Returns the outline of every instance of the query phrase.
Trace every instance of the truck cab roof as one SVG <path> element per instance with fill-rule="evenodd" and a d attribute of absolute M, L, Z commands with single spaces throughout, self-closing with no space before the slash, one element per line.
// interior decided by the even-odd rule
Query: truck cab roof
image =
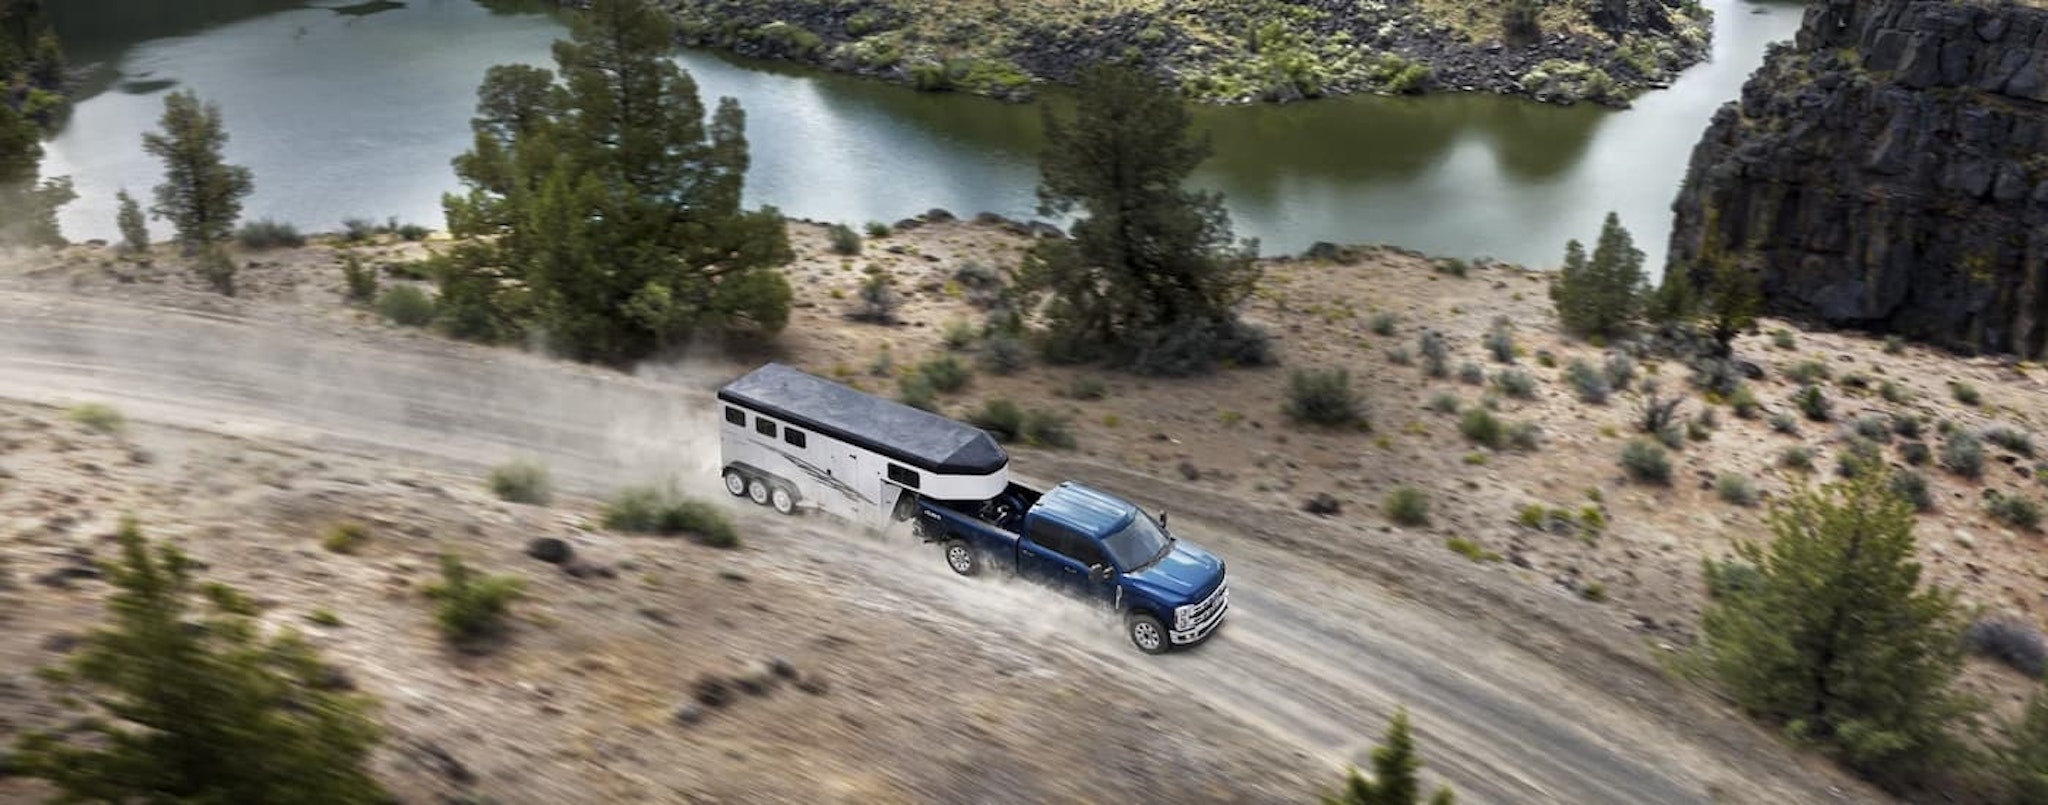
<path fill-rule="evenodd" d="M 1064 481 L 1045 493 L 1032 509 L 1035 517 L 1050 519 L 1075 532 L 1092 536 L 1099 539 L 1115 533 L 1129 523 L 1139 512 L 1136 506 L 1120 498 L 1086 485 L 1072 481 Z"/>

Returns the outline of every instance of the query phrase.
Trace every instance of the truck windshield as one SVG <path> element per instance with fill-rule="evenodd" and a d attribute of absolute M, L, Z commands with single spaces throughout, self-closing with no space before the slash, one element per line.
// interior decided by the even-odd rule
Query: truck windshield
<path fill-rule="evenodd" d="M 1132 571 L 1150 564 L 1162 555 L 1169 543 L 1169 538 L 1152 519 L 1138 512 L 1126 527 L 1109 536 L 1105 541 L 1105 545 L 1117 567 L 1127 571 Z"/>

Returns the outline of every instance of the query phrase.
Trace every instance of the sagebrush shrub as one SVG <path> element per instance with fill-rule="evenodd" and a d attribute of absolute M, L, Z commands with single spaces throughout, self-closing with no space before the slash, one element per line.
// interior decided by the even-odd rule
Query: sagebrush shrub
<path fill-rule="evenodd" d="M 1291 373 L 1288 400 L 1283 406 L 1283 412 L 1294 421 L 1326 426 L 1345 426 L 1361 422 L 1364 418 L 1362 401 L 1352 389 L 1348 370 L 1341 368 L 1319 370 L 1297 370 Z"/>
<path fill-rule="evenodd" d="M 437 621 L 445 636 L 459 643 L 471 643 L 500 635 L 511 604 L 523 594 L 524 580 L 515 576 L 481 574 L 470 568 L 455 554 L 444 554 L 441 559 L 442 579 L 430 585 L 423 591 L 438 603 Z"/>
<path fill-rule="evenodd" d="M 550 502 L 552 495 L 552 485 L 549 471 L 545 465 L 529 461 L 516 461 L 500 465 L 492 470 L 489 479 L 489 487 L 496 496 L 505 501 L 525 504 L 544 505 Z"/>
<path fill-rule="evenodd" d="M 1418 526 L 1428 523 L 1430 506 L 1428 495 L 1416 487 L 1403 485 L 1389 492 L 1383 502 L 1383 511 L 1389 519 L 1398 524 L 1406 526 Z"/>
<path fill-rule="evenodd" d="M 1670 482 L 1671 468 L 1665 449 L 1656 443 L 1638 438 L 1626 445 L 1621 455 L 1621 464 L 1631 478 L 1635 481 L 1662 485 Z"/>

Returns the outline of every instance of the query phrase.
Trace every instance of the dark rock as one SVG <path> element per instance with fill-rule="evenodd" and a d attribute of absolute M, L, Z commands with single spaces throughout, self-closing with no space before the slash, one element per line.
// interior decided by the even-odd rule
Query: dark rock
<path fill-rule="evenodd" d="M 771 660 L 769 664 L 770 669 L 776 676 L 786 679 L 793 679 L 797 677 L 797 670 L 791 662 L 784 658 L 776 657 Z"/>
<path fill-rule="evenodd" d="M 552 564 L 563 564 L 573 557 L 573 549 L 565 540 L 551 537 L 537 537 L 530 541 L 525 551 L 529 557 Z"/>
<path fill-rule="evenodd" d="M 1674 209 L 1669 266 L 1686 267 L 1696 284 L 1708 278 L 1700 253 L 1726 244 L 1758 273 L 1768 313 L 1811 323 L 1896 334 L 1955 350 L 2013 353 L 2029 359 L 2048 349 L 2048 289 L 2038 281 L 2048 254 L 2048 159 L 2048 110 L 2038 103 L 2048 99 L 2048 8 L 2013 3 L 1965 4 L 1894 0 L 1810 2 L 1795 43 L 1774 45 L 1737 100 L 1719 110 L 1696 147 Z"/>
<path fill-rule="evenodd" d="M 356 690 L 357 686 L 352 676 L 344 669 L 339 666 L 331 664 L 324 664 L 321 669 L 317 684 L 321 689 L 333 691 L 351 691 Z"/>
<path fill-rule="evenodd" d="M 1183 461 L 1178 464 L 1178 471 L 1185 480 L 1191 481 L 1195 481 L 1200 479 L 1202 475 L 1201 470 L 1191 462 Z"/>
<path fill-rule="evenodd" d="M 415 744 L 414 748 L 421 764 L 433 769 L 450 781 L 465 785 L 473 783 L 476 779 L 473 773 L 455 756 L 437 743 L 430 741 L 422 741 Z"/>
<path fill-rule="evenodd" d="M 685 725 L 693 725 L 701 721 L 707 713 L 701 706 L 694 704 L 684 704 L 678 708 L 675 714 L 675 720 L 679 723 Z"/>
<path fill-rule="evenodd" d="M 1304 511 L 1314 514 L 1327 516 L 1341 513 L 1341 503 L 1333 496 L 1325 492 L 1320 492 L 1307 500 L 1303 506 Z"/>
<path fill-rule="evenodd" d="M 675 625 L 675 620 L 666 613 L 654 608 L 644 607 L 638 610 L 638 614 L 651 621 L 664 625 Z"/>
<path fill-rule="evenodd" d="M 41 642 L 41 646 L 44 650 L 60 654 L 68 654 L 77 648 L 82 643 L 82 638 L 73 633 L 65 632 L 60 632 L 48 636 Z"/>
<path fill-rule="evenodd" d="M 710 708 L 719 708 L 730 702 L 733 696 L 733 692 L 726 679 L 713 675 L 706 675 L 699 678 L 694 685 L 693 698 L 697 703 Z"/>
<path fill-rule="evenodd" d="M 36 577 L 36 582 L 45 586 L 61 589 L 70 589 L 74 580 L 101 578 L 101 573 L 97 568 L 80 565 L 74 565 L 57 568 Z"/>
<path fill-rule="evenodd" d="M 829 687 L 825 680 L 815 676 L 807 675 L 797 680 L 794 684 L 797 689 L 809 695 L 818 696 L 826 695 L 829 691 Z"/>
<path fill-rule="evenodd" d="M 932 208 L 924 213 L 922 216 L 927 223 L 937 223 L 950 222 L 956 220 L 956 217 L 948 210 L 941 208 Z"/>

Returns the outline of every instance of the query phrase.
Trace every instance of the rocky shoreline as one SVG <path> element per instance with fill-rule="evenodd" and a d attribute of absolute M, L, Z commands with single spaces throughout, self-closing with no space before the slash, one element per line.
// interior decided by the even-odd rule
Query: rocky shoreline
<path fill-rule="evenodd" d="M 1474 6 L 1448 20 L 1425 12 L 1421 3 L 1380 0 L 1252 0 L 1235 4 L 1200 0 L 1155 8 L 1148 2 L 1127 3 L 1114 11 L 1003 5 L 984 8 L 975 0 L 936 0 L 917 4 L 884 0 L 669 0 L 683 44 L 752 58 L 789 61 L 933 91 L 958 91 L 1010 101 L 1028 101 L 1046 84 L 1067 84 L 1085 65 L 1134 54 L 1178 81 L 1197 102 L 1220 104 L 1291 101 L 1348 95 L 1471 91 L 1520 96 L 1551 103 L 1589 102 L 1624 108 L 1641 91 L 1667 86 L 1677 73 L 1705 59 L 1710 50 L 1711 12 L 1691 0 L 1600 0 L 1592 11 L 1546 9 L 1532 19 L 1530 31 L 1511 37 L 1503 26 L 1504 6 Z"/>

